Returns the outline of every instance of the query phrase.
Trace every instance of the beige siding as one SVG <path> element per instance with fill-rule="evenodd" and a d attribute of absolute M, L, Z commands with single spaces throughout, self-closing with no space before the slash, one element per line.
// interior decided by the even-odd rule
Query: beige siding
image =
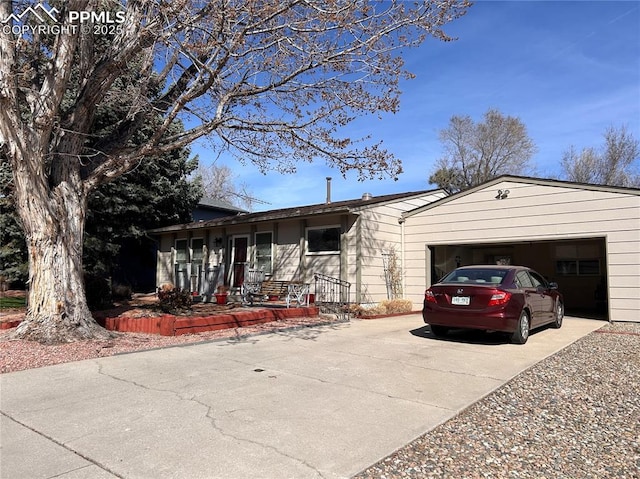
<path fill-rule="evenodd" d="M 421 303 L 425 286 L 426 245 L 462 244 L 600 237 L 605 238 L 609 280 L 610 318 L 615 321 L 639 321 L 640 315 L 640 196 L 620 190 L 613 191 L 575 188 L 569 186 L 531 182 L 505 181 L 416 213 L 407 218 L 405 244 L 407 261 L 413 265 L 406 269 L 407 283 L 413 286 L 407 292 L 414 303 Z M 501 200 L 495 198 L 498 189 L 510 191 L 508 198 Z"/>
<path fill-rule="evenodd" d="M 279 280 L 292 280 L 300 274 L 300 235 L 301 227 L 299 221 L 290 221 L 278 224 L 278 229 L 277 242 L 275 254 L 273 277 Z"/>
<path fill-rule="evenodd" d="M 403 213 L 429 204 L 445 196 L 443 192 L 384 205 L 376 206 L 363 210 L 360 215 L 360 235 L 357 262 L 359 266 L 360 290 L 358 301 L 363 303 L 378 302 L 387 298 L 387 291 L 384 274 L 383 253 L 388 253 L 392 248 L 396 251 L 399 261 L 402 262 L 402 228 L 399 221 Z M 411 269 L 411 265 L 405 261 L 403 270 Z"/>

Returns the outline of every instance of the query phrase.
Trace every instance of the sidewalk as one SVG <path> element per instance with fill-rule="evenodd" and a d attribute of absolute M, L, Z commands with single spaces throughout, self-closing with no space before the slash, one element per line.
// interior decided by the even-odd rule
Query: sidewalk
<path fill-rule="evenodd" d="M 600 321 L 566 318 L 562 329 L 536 331 L 523 347 L 501 341 L 463 342 L 434 340 L 418 315 L 368 321 L 354 321 L 337 325 L 123 355 L 0 375 L 0 478 L 247 478 L 348 478 L 448 419 L 527 368 L 604 324 Z"/>

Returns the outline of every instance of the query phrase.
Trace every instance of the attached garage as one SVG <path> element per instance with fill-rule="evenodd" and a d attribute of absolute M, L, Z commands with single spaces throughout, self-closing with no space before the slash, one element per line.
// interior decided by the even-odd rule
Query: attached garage
<path fill-rule="evenodd" d="M 405 272 L 405 293 L 414 303 L 421 304 L 425 288 L 458 265 L 504 263 L 526 265 L 537 270 L 551 281 L 557 282 L 564 295 L 568 313 L 594 316 L 615 321 L 640 321 L 640 190 L 636 189 L 580 184 L 541 179 L 503 176 L 489 182 L 403 214 L 403 268 Z"/>

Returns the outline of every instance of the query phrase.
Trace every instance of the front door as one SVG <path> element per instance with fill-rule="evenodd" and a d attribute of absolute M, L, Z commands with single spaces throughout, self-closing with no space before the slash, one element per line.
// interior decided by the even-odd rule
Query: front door
<path fill-rule="evenodd" d="M 232 254 L 232 266 L 231 270 L 232 274 L 231 283 L 230 281 L 232 287 L 239 287 L 243 284 L 244 280 L 245 264 L 246 266 L 248 255 L 248 243 L 249 239 L 248 236 L 236 236 L 231 239 L 232 245 L 231 244 Z"/>

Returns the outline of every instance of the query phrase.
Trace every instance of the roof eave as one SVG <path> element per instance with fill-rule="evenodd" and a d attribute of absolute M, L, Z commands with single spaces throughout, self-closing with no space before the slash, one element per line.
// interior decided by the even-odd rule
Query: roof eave
<path fill-rule="evenodd" d="M 212 220 L 188 223 L 147 230 L 151 234 L 159 234 L 173 232 L 232 226 L 243 224 L 252 224 L 276 221 L 303 219 L 322 215 L 351 213 L 358 216 L 359 212 L 352 208 L 345 207 L 343 208 L 329 208 L 312 212 L 297 215 L 283 214 L 263 215 L 253 218 L 247 218 L 246 215 L 239 215 L 232 217 L 227 217 L 216 220 Z"/>

